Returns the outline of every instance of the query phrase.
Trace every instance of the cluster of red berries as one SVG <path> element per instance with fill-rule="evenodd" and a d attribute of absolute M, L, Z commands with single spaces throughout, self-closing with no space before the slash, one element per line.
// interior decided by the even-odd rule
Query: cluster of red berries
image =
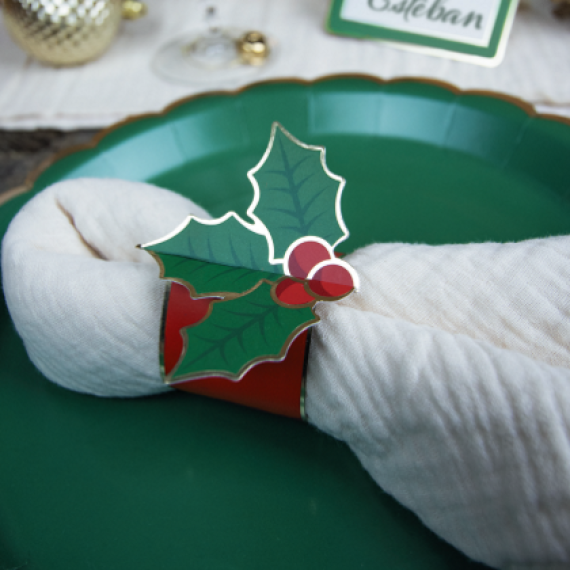
<path fill-rule="evenodd" d="M 336 257 L 331 247 L 324 240 L 319 242 L 318 238 L 311 237 L 296 241 L 287 251 L 284 264 L 286 273 L 302 281 L 289 278 L 280 281 L 274 293 L 281 302 L 292 305 L 300 305 L 309 303 L 317 299 L 324 299 L 328 300 L 340 298 L 352 291 L 355 285 L 350 266 Z"/>

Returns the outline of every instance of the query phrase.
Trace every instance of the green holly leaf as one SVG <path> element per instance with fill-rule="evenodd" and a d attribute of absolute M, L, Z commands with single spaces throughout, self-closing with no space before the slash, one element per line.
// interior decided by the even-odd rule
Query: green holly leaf
<path fill-rule="evenodd" d="M 161 267 L 161 277 L 167 279 L 178 281 L 186 285 L 191 292 L 193 297 L 217 296 L 225 298 L 229 298 L 242 295 L 254 287 L 263 279 L 275 281 L 279 276 L 274 273 L 257 271 L 244 268 L 221 265 L 197 259 L 190 259 L 182 256 L 152 252 Z"/>
<path fill-rule="evenodd" d="M 327 241 L 333 247 L 349 236 L 340 211 L 340 197 L 344 184 L 344 180 L 328 171 L 325 164 L 324 148 L 306 145 L 297 140 L 278 123 L 273 123 L 270 143 L 262 161 L 248 173 L 255 190 L 255 198 L 248 212 L 252 219 L 261 221 L 269 233 L 269 239 L 273 246 L 272 260 L 282 260 L 289 245 L 298 239 L 307 236 L 317 236 Z"/>
<path fill-rule="evenodd" d="M 222 376 L 238 380 L 253 364 L 262 361 L 279 360 L 283 358 L 291 341 L 303 330 L 319 320 L 310 307 L 290 308 L 277 303 L 272 297 L 270 284 L 262 282 L 255 290 L 244 296 L 231 300 L 214 303 L 210 317 L 198 325 L 184 329 L 187 339 L 188 348 L 173 377 L 173 381 L 209 376 Z"/>
<path fill-rule="evenodd" d="M 274 279 L 282 275 L 283 270 L 281 265 L 273 265 L 269 263 L 269 247 L 265 235 L 256 232 L 233 212 L 219 219 L 206 221 L 189 217 L 184 227 L 175 234 L 154 242 L 141 246 L 156 256 L 162 266 L 162 277 L 184 282 L 198 296 L 214 296 L 221 293 L 242 294 L 253 287 L 263 279 Z"/>
<path fill-rule="evenodd" d="M 340 212 L 340 201 L 344 180 L 330 172 L 326 167 L 323 148 L 306 145 L 297 140 L 278 124 L 274 123 L 268 148 L 259 165 L 247 173 L 256 193 L 248 212 L 253 223 L 248 223 L 232 211 L 217 220 L 200 220 L 192 216 L 165 238 L 141 246 L 154 256 L 161 268 L 161 277 L 186 284 L 193 297 L 218 297 L 210 303 L 208 316 L 192 326 L 182 324 L 195 322 L 190 311 L 186 320 L 186 304 L 176 316 L 184 319 L 178 324 L 185 339 L 183 356 L 168 383 L 217 375 L 237 380 L 258 362 L 281 360 L 295 336 L 319 320 L 312 310 L 316 300 L 305 292 L 302 284 L 284 282 L 285 288 L 276 286 L 284 273 L 284 257 L 288 250 L 295 252 L 292 258 L 295 263 L 311 263 L 311 254 L 303 243 L 326 241 L 332 248 L 349 236 Z"/>

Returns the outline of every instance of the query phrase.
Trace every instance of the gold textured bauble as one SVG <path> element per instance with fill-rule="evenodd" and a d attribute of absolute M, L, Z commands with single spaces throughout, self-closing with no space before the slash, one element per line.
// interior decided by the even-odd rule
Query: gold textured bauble
<path fill-rule="evenodd" d="M 4 23 L 15 42 L 33 57 L 45 63 L 56 66 L 66 66 L 77 65 L 99 57 L 111 44 L 118 30 L 123 13 L 123 2 L 119 0 L 3 0 L 3 15 Z"/>

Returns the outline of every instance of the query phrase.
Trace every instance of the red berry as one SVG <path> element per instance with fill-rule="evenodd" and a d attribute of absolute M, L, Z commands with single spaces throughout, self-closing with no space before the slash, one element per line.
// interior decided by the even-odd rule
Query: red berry
<path fill-rule="evenodd" d="M 299 278 L 306 278 L 310 271 L 319 263 L 332 258 L 329 249 L 324 245 L 316 241 L 306 241 L 297 245 L 290 254 L 287 262 L 289 271 L 292 276 Z"/>
<path fill-rule="evenodd" d="M 275 292 L 278 299 L 285 304 L 294 305 L 303 305 L 315 300 L 304 288 L 303 283 L 295 281 L 292 279 L 287 278 L 279 282 L 276 287 Z"/>
<path fill-rule="evenodd" d="M 332 298 L 336 298 L 341 297 L 349 293 L 354 287 L 353 279 L 351 273 L 339 262 L 332 261 L 320 267 L 311 278 L 309 282 L 309 289 L 319 297 Z"/>
<path fill-rule="evenodd" d="M 193 299 L 188 288 L 177 282 L 172 282 L 170 292 L 168 303 L 164 334 L 163 362 L 165 374 L 169 374 L 174 368 L 180 359 L 184 347 L 183 338 L 180 333 L 183 328 L 197 323 L 207 316 L 209 309 L 213 298 L 205 298 Z"/>

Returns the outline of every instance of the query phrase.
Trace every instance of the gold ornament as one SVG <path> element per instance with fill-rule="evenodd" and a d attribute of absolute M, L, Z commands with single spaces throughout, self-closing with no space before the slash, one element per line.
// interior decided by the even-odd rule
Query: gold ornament
<path fill-rule="evenodd" d="M 3 0 L 3 17 L 5 25 L 15 42 L 33 57 L 45 63 L 56 66 L 70 66 L 84 63 L 100 56 L 111 44 L 117 32 L 123 15 L 131 19 L 144 15 L 146 8 L 141 2 L 123 2 L 119 0 Z"/>
<path fill-rule="evenodd" d="M 250 31 L 242 35 L 237 41 L 237 46 L 238 52 L 242 61 L 247 64 L 257 66 L 262 65 L 265 61 L 269 54 L 270 50 L 267 39 L 262 33 L 255 31 Z"/>

